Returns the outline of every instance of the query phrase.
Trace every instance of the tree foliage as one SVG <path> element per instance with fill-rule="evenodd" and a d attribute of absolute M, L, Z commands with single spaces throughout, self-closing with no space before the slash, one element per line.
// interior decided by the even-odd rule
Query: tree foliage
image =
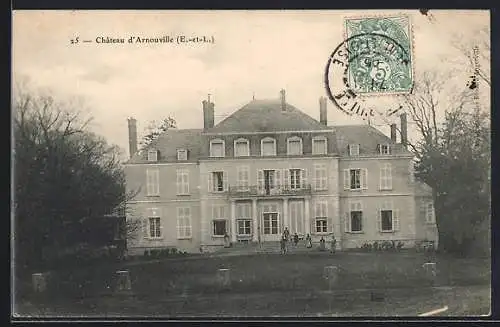
<path fill-rule="evenodd" d="M 14 175 L 14 232 L 16 264 L 23 266 L 40 266 L 43 262 L 43 250 L 50 247 L 60 249 L 86 241 L 79 229 L 84 218 L 102 217 L 124 203 L 130 195 L 125 193 L 125 178 L 119 159 L 119 148 L 109 144 L 102 138 L 88 130 L 88 119 L 84 119 L 82 111 L 69 104 L 56 101 L 51 96 L 37 95 L 28 89 L 20 88 L 13 97 Z"/>
<path fill-rule="evenodd" d="M 161 122 L 151 121 L 146 129 L 145 134 L 141 142 L 141 147 L 146 148 L 152 142 L 160 135 L 165 132 L 169 129 L 178 127 L 177 126 L 175 119 L 170 116 L 166 117 Z"/>

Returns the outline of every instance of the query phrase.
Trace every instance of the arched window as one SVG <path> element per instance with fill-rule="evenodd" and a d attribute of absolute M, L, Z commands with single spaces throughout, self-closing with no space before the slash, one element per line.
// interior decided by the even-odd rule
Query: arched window
<path fill-rule="evenodd" d="M 234 141 L 234 156 L 237 157 L 248 156 L 250 155 L 249 150 L 249 142 L 248 140 L 243 138 L 240 138 Z"/>
<path fill-rule="evenodd" d="M 220 139 L 214 139 L 210 141 L 210 157 L 224 157 L 225 155 L 225 144 L 224 140 Z"/>
<path fill-rule="evenodd" d="M 276 154 L 276 140 L 270 137 L 266 137 L 261 140 L 261 155 L 264 156 L 275 156 Z"/>
<path fill-rule="evenodd" d="M 295 136 L 287 139 L 287 154 L 290 155 L 301 155 L 303 154 L 302 145 L 302 140 L 300 137 L 296 136 Z"/>

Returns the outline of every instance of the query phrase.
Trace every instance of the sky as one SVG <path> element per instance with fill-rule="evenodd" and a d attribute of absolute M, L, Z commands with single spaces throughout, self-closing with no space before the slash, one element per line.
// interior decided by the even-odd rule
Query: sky
<path fill-rule="evenodd" d="M 404 11 L 198 11 L 31 11 L 13 12 L 12 72 L 14 81 L 27 80 L 32 88 L 52 93 L 58 99 L 83 99 L 85 107 L 93 118 L 91 128 L 128 152 L 127 117 L 136 117 L 140 136 L 151 120 L 158 121 L 170 115 L 176 120 L 179 128 L 203 128 L 202 103 L 210 93 L 215 106 L 216 123 L 255 98 L 260 99 L 279 98 L 279 90 L 286 89 L 286 101 L 319 120 L 319 96 L 326 96 L 323 79 L 326 63 L 332 51 L 343 39 L 343 22 L 346 17 L 404 14 L 410 17 L 413 35 L 414 69 L 417 76 L 429 70 L 447 76 L 445 84 L 463 87 L 470 72 L 466 57 L 454 45 L 458 41 L 472 48 L 478 30 L 486 28 L 489 34 L 490 18 L 488 11 L 430 11 L 426 17 L 416 10 Z M 214 37 L 215 43 L 181 44 L 172 43 L 154 44 L 127 43 L 129 37 L 157 37 L 178 35 Z M 330 125 L 361 124 L 367 122 L 345 114 L 328 102 L 328 120 Z M 96 37 L 124 38 L 125 43 L 96 43 Z M 388 122 L 371 122 L 385 133 L 389 133 Z M 489 104 L 489 90 L 482 89 L 485 101 Z M 80 38 L 78 44 L 70 44 L 76 37 Z M 91 39 L 92 43 L 81 43 Z"/>

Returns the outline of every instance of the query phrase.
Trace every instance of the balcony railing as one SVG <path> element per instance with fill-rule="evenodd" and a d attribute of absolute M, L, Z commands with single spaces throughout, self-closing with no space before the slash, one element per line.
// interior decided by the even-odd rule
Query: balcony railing
<path fill-rule="evenodd" d="M 234 197 L 259 196 L 297 196 L 310 195 L 312 189 L 310 183 L 305 185 L 301 185 L 301 187 L 295 187 L 279 185 L 271 187 L 255 186 L 230 186 L 228 191 L 229 195 Z"/>

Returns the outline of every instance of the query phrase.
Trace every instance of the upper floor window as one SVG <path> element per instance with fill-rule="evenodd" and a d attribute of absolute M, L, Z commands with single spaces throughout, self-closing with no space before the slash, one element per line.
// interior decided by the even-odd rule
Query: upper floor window
<path fill-rule="evenodd" d="M 146 172 L 146 195 L 149 196 L 158 196 L 159 194 L 159 169 L 147 169 Z"/>
<path fill-rule="evenodd" d="M 188 195 L 189 193 L 189 171 L 186 169 L 178 169 L 177 172 L 176 187 L 177 185 L 177 195 Z"/>
<path fill-rule="evenodd" d="M 318 155 L 327 154 L 327 141 L 326 137 L 316 137 L 314 138 L 313 139 L 312 150 L 312 154 L 314 155 Z"/>
<path fill-rule="evenodd" d="M 191 211 L 190 207 L 178 207 L 177 210 L 177 238 L 180 239 L 188 239 L 192 237 Z"/>
<path fill-rule="evenodd" d="M 249 141 L 246 139 L 241 138 L 234 141 L 234 155 L 235 157 L 248 156 L 250 155 L 249 150 Z"/>
<path fill-rule="evenodd" d="M 385 155 L 391 154 L 391 149 L 390 144 L 379 144 L 378 146 L 379 152 L 380 154 Z"/>
<path fill-rule="evenodd" d="M 272 138 L 268 137 L 261 139 L 261 155 L 264 156 L 275 156 L 276 154 L 276 140 Z"/>
<path fill-rule="evenodd" d="M 326 164 L 314 164 L 314 181 L 313 185 L 316 190 L 324 190 L 328 189 L 327 171 L 327 167 Z"/>
<path fill-rule="evenodd" d="M 287 154 L 290 155 L 301 155 L 303 154 L 302 145 L 302 140 L 300 137 L 294 136 L 296 137 L 291 137 L 287 139 Z"/>
<path fill-rule="evenodd" d="M 178 149 L 177 152 L 177 160 L 180 161 L 186 161 L 187 159 L 187 150 L 185 149 Z"/>
<path fill-rule="evenodd" d="M 156 150 L 149 150 L 147 154 L 148 161 L 157 161 L 158 159 L 158 151 Z"/>
<path fill-rule="evenodd" d="M 347 190 L 354 190 L 367 189 L 367 169 L 353 168 L 355 169 L 345 169 L 344 172 L 344 189 Z"/>
<path fill-rule="evenodd" d="M 380 189 L 383 190 L 391 190 L 392 188 L 392 165 L 389 163 L 385 163 L 381 165 L 380 170 Z"/>
<path fill-rule="evenodd" d="M 208 187 L 209 192 L 223 192 L 227 190 L 228 188 L 228 178 L 227 174 L 223 171 L 214 171 L 209 174 Z"/>
<path fill-rule="evenodd" d="M 216 140 L 211 140 L 210 145 L 210 156 L 213 157 L 224 157 L 225 155 L 225 143 L 223 140 L 219 139 L 214 139 Z"/>
<path fill-rule="evenodd" d="M 348 146 L 349 152 L 349 156 L 358 156 L 359 154 L 359 144 L 351 144 Z"/>

